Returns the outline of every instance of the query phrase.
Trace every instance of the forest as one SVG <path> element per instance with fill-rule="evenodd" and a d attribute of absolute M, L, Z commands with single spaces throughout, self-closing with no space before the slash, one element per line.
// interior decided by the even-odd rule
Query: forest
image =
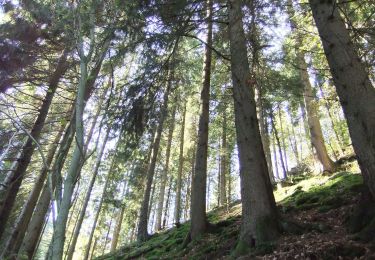
<path fill-rule="evenodd" d="M 110 0 L 0 0 L 0 259 L 86 260 L 91 259 L 375 259 L 375 2 L 371 0 L 146 0 L 131 1 Z"/>

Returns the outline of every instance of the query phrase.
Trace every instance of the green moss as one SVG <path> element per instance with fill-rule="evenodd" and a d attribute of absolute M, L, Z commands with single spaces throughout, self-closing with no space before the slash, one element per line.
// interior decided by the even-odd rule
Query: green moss
<path fill-rule="evenodd" d="M 313 208 L 318 208 L 320 212 L 325 212 L 343 205 L 346 204 L 348 197 L 360 192 L 363 185 L 361 176 L 357 174 L 353 174 L 344 172 L 335 175 L 330 178 L 322 185 L 310 188 L 307 192 L 297 188 L 294 193 L 281 202 L 283 208 L 289 210 L 293 209 L 300 210 L 307 210 Z"/>

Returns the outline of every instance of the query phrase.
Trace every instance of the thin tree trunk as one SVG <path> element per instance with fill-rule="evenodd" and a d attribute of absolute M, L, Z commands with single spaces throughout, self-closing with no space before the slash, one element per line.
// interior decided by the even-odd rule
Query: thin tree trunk
<path fill-rule="evenodd" d="M 186 103 L 185 103 L 183 108 L 182 115 L 181 130 L 180 137 L 179 158 L 179 163 L 177 175 L 176 189 L 175 208 L 175 215 L 174 213 L 175 224 L 177 227 L 180 225 L 181 209 L 181 198 L 182 180 L 182 176 L 184 161 L 184 145 L 185 129 L 186 109 Z"/>
<path fill-rule="evenodd" d="M 324 51 L 326 55 L 341 104 L 348 123 L 349 131 L 362 173 L 364 182 L 368 187 L 374 200 L 375 198 L 375 104 L 375 89 L 370 80 L 365 67 L 356 51 L 344 22 L 339 13 L 337 6 L 328 1 L 309 0 L 315 22 L 317 26 L 323 45 Z"/>
<path fill-rule="evenodd" d="M 157 215 L 156 219 L 155 230 L 157 231 L 161 230 L 162 226 L 162 217 L 164 202 L 166 184 L 169 172 L 169 164 L 171 148 L 173 134 L 175 125 L 176 105 L 174 105 L 172 114 L 170 124 L 167 140 L 166 156 L 166 160 L 164 170 L 162 174 L 159 193 L 159 197 L 157 211 Z"/>
<path fill-rule="evenodd" d="M 169 180 L 169 186 L 167 194 L 166 204 L 165 206 L 163 222 L 162 227 L 164 229 L 166 227 L 168 219 L 168 214 L 170 202 L 170 198 L 172 187 L 172 183 L 173 179 L 172 174 Z"/>
<path fill-rule="evenodd" d="M 114 169 L 116 166 L 116 154 L 112 157 L 112 161 L 106 176 L 105 182 L 101 193 L 102 195 L 99 202 L 98 206 L 93 223 L 91 229 L 88 241 L 85 248 L 84 257 L 83 259 L 86 260 L 89 258 L 89 255 L 93 238 L 97 223 L 99 219 L 100 214 L 104 201 L 107 188 L 108 188 L 109 182 L 113 173 Z M 115 149 L 115 153 L 116 153 L 119 143 L 118 141 Z"/>
<path fill-rule="evenodd" d="M 281 113 L 280 104 L 278 107 L 278 112 L 280 129 L 281 143 L 282 143 L 283 157 L 284 160 L 286 173 L 289 171 L 288 164 L 288 159 L 286 153 L 285 134 L 284 136 L 283 122 Z M 284 176 L 287 177 L 287 174 Z"/>
<path fill-rule="evenodd" d="M 90 200 L 92 190 L 96 180 L 97 175 L 99 171 L 99 168 L 101 164 L 104 151 L 106 145 L 111 129 L 112 128 L 108 127 L 101 147 L 97 155 L 96 161 L 92 171 L 91 179 L 85 197 L 82 208 L 79 215 L 77 225 L 75 229 L 74 230 L 73 236 L 66 259 L 69 260 L 73 259 L 73 256 L 80 231 L 86 212 L 87 207 Z"/>
<path fill-rule="evenodd" d="M 220 183 L 220 193 L 219 206 L 223 206 L 227 204 L 227 182 L 226 178 L 227 172 L 227 164 L 228 160 L 227 156 L 228 152 L 227 135 L 227 115 L 225 109 L 224 109 L 222 125 L 221 147 L 220 156 L 220 167 L 221 171 L 219 183 Z"/>
<path fill-rule="evenodd" d="M 262 144 L 257 116 L 253 86 L 249 85 L 251 83 L 245 35 L 243 28 L 241 4 L 243 2 L 239 0 L 228 0 L 229 24 L 229 33 L 234 104 L 235 112 L 235 120 L 240 167 L 242 210 L 242 221 L 239 241 L 236 248 L 236 253 L 240 254 L 249 247 L 253 247 L 265 242 L 274 240 L 279 236 L 278 223 L 278 215 L 269 177 L 267 164 Z"/>
<path fill-rule="evenodd" d="M 65 49 L 59 59 L 54 72 L 50 78 L 48 84 L 48 90 L 39 111 L 38 117 L 35 121 L 29 136 L 21 149 L 21 153 L 18 160 L 14 162 L 10 170 L 7 174 L 7 176 L 0 187 L 0 237 L 2 237 L 4 231 L 10 214 L 14 205 L 17 195 L 25 175 L 28 166 L 29 166 L 34 150 L 36 146 L 35 141 L 39 141 L 43 127 L 45 123 L 52 101 L 60 80 L 65 73 L 68 67 L 67 58 L 69 50 Z"/>
<path fill-rule="evenodd" d="M 206 41 L 207 45 L 205 47 L 204 60 L 203 81 L 201 95 L 201 107 L 198 130 L 198 140 L 196 154 L 194 175 L 192 177 L 191 204 L 191 223 L 190 230 L 187 241 L 194 239 L 206 231 L 207 227 L 206 210 L 206 197 L 207 175 L 207 161 L 208 139 L 209 111 L 210 90 L 211 70 L 212 50 L 211 51 L 213 33 L 212 30 L 212 14 L 213 4 L 212 0 L 206 0 L 206 18 L 207 28 Z"/>
<path fill-rule="evenodd" d="M 275 139 L 278 147 L 279 153 L 279 157 L 280 159 L 283 172 L 283 178 L 284 180 L 287 176 L 285 164 L 284 162 L 282 149 L 278 133 L 274 120 L 274 117 L 272 112 L 271 111 L 270 116 L 271 122 Z"/>
<path fill-rule="evenodd" d="M 276 177 L 279 181 L 281 179 L 279 173 L 278 162 L 277 155 L 277 151 L 275 143 L 275 140 L 276 138 L 274 138 L 272 140 L 273 151 L 274 159 L 275 164 L 274 162 L 275 168 Z M 272 130 L 272 134 L 273 133 L 275 133 L 273 128 Z M 274 136 L 275 137 L 275 134 L 274 135 Z"/>
<path fill-rule="evenodd" d="M 168 81 L 167 88 L 164 94 L 164 98 L 160 115 L 159 124 L 156 133 L 155 141 L 153 143 L 151 160 L 147 170 L 145 190 L 143 199 L 140 211 L 140 215 L 138 227 L 137 241 L 144 241 L 148 239 L 148 220 L 149 204 L 152 186 L 156 163 L 160 145 L 160 141 L 164 123 L 168 110 L 168 102 L 172 83 L 173 77 L 173 68 L 170 72 L 170 77 Z"/>
<path fill-rule="evenodd" d="M 110 252 L 114 252 L 116 250 L 118 242 L 121 229 L 122 225 L 122 223 L 125 211 L 125 206 L 121 206 L 120 214 L 118 214 L 116 221 L 115 228 L 113 233 L 111 245 Z M 124 192 L 122 198 L 126 197 L 129 191 L 129 185 L 128 183 L 125 189 L 124 187 Z"/>

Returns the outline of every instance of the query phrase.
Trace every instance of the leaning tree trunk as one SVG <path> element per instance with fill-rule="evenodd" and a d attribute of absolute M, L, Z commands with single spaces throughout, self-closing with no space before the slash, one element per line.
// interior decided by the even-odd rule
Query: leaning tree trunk
<path fill-rule="evenodd" d="M 29 137 L 27 139 L 23 147 L 19 158 L 12 166 L 12 168 L 0 187 L 0 239 L 3 234 L 10 214 L 15 202 L 20 187 L 25 176 L 26 170 L 31 160 L 34 150 L 36 146 L 35 141 L 39 141 L 40 136 L 50 107 L 59 82 L 62 77 L 65 73 L 68 67 L 68 60 L 67 62 L 68 51 L 64 50 L 57 64 L 54 72 L 51 76 L 48 83 L 49 87 L 39 111 L 38 117 L 35 121 Z"/>
<path fill-rule="evenodd" d="M 307 65 L 305 59 L 305 57 L 302 51 L 297 48 L 302 45 L 301 34 L 297 30 L 297 40 L 296 38 L 297 46 L 296 50 L 297 62 L 299 67 L 299 71 L 302 84 L 304 88 L 303 95 L 305 103 L 307 115 L 307 120 L 310 132 L 311 142 L 315 149 L 317 153 L 318 158 L 323 167 L 323 171 L 333 172 L 335 168 L 333 161 L 331 160 L 329 156 L 325 145 L 318 112 L 319 106 L 316 100 L 315 94 L 314 94 L 307 69 Z M 287 9 L 290 20 L 291 25 L 293 30 L 296 30 L 295 13 L 293 6 L 292 0 L 288 0 L 288 4 Z"/>
<path fill-rule="evenodd" d="M 169 165 L 171 148 L 172 140 L 175 124 L 176 105 L 174 105 L 170 123 L 168 135 L 167 139 L 166 158 L 165 166 L 163 171 L 162 174 L 159 193 L 159 197 L 157 209 L 157 214 L 156 219 L 155 230 L 157 231 L 161 230 L 162 226 L 162 216 L 164 203 L 165 191 L 168 176 L 169 172 Z"/>
<path fill-rule="evenodd" d="M 184 161 L 184 143 L 185 129 L 186 109 L 186 103 L 183 108 L 182 115 L 181 131 L 180 136 L 179 160 L 179 163 L 177 175 L 176 189 L 175 208 L 175 215 L 174 213 L 175 224 L 177 227 L 180 225 L 181 209 L 181 198 L 182 180 L 182 176 Z"/>
<path fill-rule="evenodd" d="M 334 163 L 329 156 L 325 145 L 318 112 L 318 104 L 314 95 L 310 81 L 304 56 L 301 52 L 297 51 L 297 56 L 299 67 L 302 83 L 304 86 L 304 92 L 303 94 L 305 102 L 306 108 L 308 125 L 309 125 L 311 141 L 317 153 L 318 158 L 323 167 L 323 171 L 332 172 L 334 171 L 335 167 Z"/>
<path fill-rule="evenodd" d="M 267 164 L 262 144 L 257 116 L 253 85 L 248 85 L 252 82 L 250 78 L 249 63 L 247 57 L 247 48 L 245 36 L 243 28 L 241 4 L 240 0 L 228 0 L 229 24 L 229 33 L 234 104 L 235 112 L 235 120 L 239 158 L 241 183 L 242 215 L 242 221 L 239 241 L 236 248 L 236 253 L 240 254 L 247 250 L 249 247 L 253 247 L 269 241 L 275 240 L 279 236 L 278 215 L 270 181 L 268 174 Z"/>
<path fill-rule="evenodd" d="M 348 123 L 349 130 L 354 149 L 358 157 L 358 161 L 361 169 L 365 184 L 367 185 L 374 199 L 375 199 L 375 90 L 370 80 L 365 67 L 356 51 L 344 22 L 339 13 L 335 2 L 329 1 L 309 0 L 313 14 L 324 48 L 339 98 Z"/>
<path fill-rule="evenodd" d="M 168 103 L 173 77 L 173 68 L 170 72 L 169 80 L 167 86 L 167 88 L 164 94 L 164 98 L 160 114 L 159 123 L 156 134 L 152 149 L 152 154 L 150 163 L 147 170 L 146 181 L 146 185 L 143 199 L 141 207 L 138 227 L 137 240 L 140 241 L 144 241 L 148 239 L 148 217 L 150 198 L 153 179 L 155 172 L 156 163 L 160 145 L 161 136 L 165 119 L 168 111 Z"/>
<path fill-rule="evenodd" d="M 16 255 L 21 245 L 24 236 L 36 205 L 47 176 L 48 170 L 47 168 L 43 167 L 35 183 L 31 192 L 24 205 L 8 238 L 5 249 L 3 250 L 2 257 L 7 258 L 12 255 Z M 51 146 L 47 155 L 46 159 L 46 163 L 49 168 L 52 162 L 60 140 L 63 134 L 66 123 L 62 123 L 58 132 Z"/>
<path fill-rule="evenodd" d="M 205 47 L 204 62 L 203 81 L 201 95 L 201 109 L 199 121 L 197 151 L 196 149 L 195 169 L 194 174 L 192 177 L 191 202 L 191 225 L 188 239 L 194 239 L 206 231 L 207 226 L 206 211 L 206 196 L 207 174 L 207 161 L 208 139 L 209 111 L 210 88 L 212 52 L 211 48 L 212 44 L 212 11 L 213 5 L 212 0 L 206 0 L 207 10 L 206 20 L 207 24 L 207 30 L 206 41 L 207 45 Z"/>
<path fill-rule="evenodd" d="M 84 148 L 84 129 L 83 122 L 84 98 L 86 90 L 87 72 L 87 62 L 81 58 L 80 67 L 80 72 L 81 72 L 76 101 L 75 112 L 76 143 L 69 168 L 64 183 L 63 197 L 62 197 L 56 220 L 55 228 L 53 234 L 51 244 L 51 254 L 47 257 L 50 259 L 57 259 L 59 260 L 63 258 L 63 251 L 65 239 L 65 233 L 68 216 L 71 203 L 71 199 L 78 176 L 79 178 L 80 166 L 84 156 L 82 152 Z"/>

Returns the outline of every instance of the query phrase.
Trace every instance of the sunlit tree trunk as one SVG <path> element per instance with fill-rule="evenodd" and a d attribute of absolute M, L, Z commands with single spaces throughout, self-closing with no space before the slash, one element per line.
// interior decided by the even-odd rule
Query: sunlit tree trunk
<path fill-rule="evenodd" d="M 298 47 L 302 45 L 301 35 L 297 31 L 296 47 L 297 45 L 296 52 L 297 60 L 302 86 L 303 84 L 303 94 L 306 110 L 307 120 L 310 132 L 311 142 L 315 149 L 317 153 L 318 158 L 323 167 L 323 171 L 332 172 L 335 170 L 335 166 L 333 162 L 329 156 L 326 148 L 320 123 L 319 118 L 319 106 L 311 84 L 308 72 L 308 68 L 306 63 L 304 54 Z M 288 0 L 288 5 L 287 9 L 289 16 L 291 24 L 295 31 L 297 27 L 294 19 L 295 13 L 292 1 Z"/>
<path fill-rule="evenodd" d="M 315 22 L 317 26 L 323 45 L 324 51 L 326 55 L 341 104 L 348 123 L 349 131 L 352 141 L 354 149 L 358 157 L 358 160 L 364 180 L 364 182 L 368 187 L 374 199 L 375 197 L 375 97 L 375 91 L 365 67 L 356 51 L 344 22 L 339 13 L 338 7 L 331 1 L 327 1 L 309 0 Z"/>
<path fill-rule="evenodd" d="M 239 158 L 241 183 L 242 217 L 242 221 L 239 241 L 236 248 L 238 254 L 244 253 L 249 247 L 253 247 L 265 242 L 274 240 L 279 236 L 278 221 L 278 215 L 270 181 L 268 171 L 267 164 L 262 144 L 257 116 L 253 85 L 250 85 L 251 81 L 249 67 L 246 42 L 243 26 L 241 5 L 242 1 L 238 0 L 228 0 L 229 24 L 229 33 L 234 104 L 235 112 L 235 120 Z"/>
<path fill-rule="evenodd" d="M 203 83 L 201 93 L 201 106 L 198 129 L 198 138 L 196 154 L 194 175 L 192 177 L 191 202 L 191 225 L 188 239 L 194 239 L 206 231 L 207 226 L 206 211 L 206 196 L 207 174 L 207 161 L 208 139 L 209 109 L 210 92 L 211 68 L 212 51 L 210 46 L 212 46 L 212 11 L 213 5 L 212 0 L 206 0 L 206 6 L 207 12 L 206 16 L 207 26 L 206 42 L 204 58 Z"/>
<path fill-rule="evenodd" d="M 298 52 L 297 56 L 302 83 L 304 86 L 304 94 L 303 92 L 306 107 L 307 115 L 307 121 L 309 126 L 310 132 L 311 141 L 317 153 L 318 158 L 323 167 L 323 171 L 332 172 L 334 171 L 335 167 L 334 163 L 329 156 L 325 145 L 318 112 L 318 104 L 311 85 L 307 69 L 307 65 L 304 57 L 302 53 Z"/>

